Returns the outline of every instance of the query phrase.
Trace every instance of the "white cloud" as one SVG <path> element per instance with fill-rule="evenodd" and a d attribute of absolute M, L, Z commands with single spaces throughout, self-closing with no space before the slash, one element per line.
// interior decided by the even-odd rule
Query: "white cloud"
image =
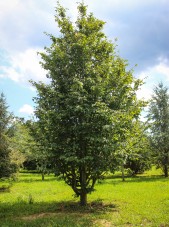
<path fill-rule="evenodd" d="M 168 82 L 169 80 L 169 67 L 165 61 L 163 62 L 162 62 L 154 68 L 158 71 L 156 72 L 158 72 L 164 75 Z"/>
<path fill-rule="evenodd" d="M 40 59 L 40 56 L 37 55 L 37 49 L 28 49 L 23 52 L 18 53 L 14 54 L 10 57 L 9 63 L 8 65 L 0 66 L 1 73 L 1 77 L 5 77 L 10 79 L 16 82 L 23 84 L 27 84 L 30 79 L 37 81 L 42 81 L 46 82 L 47 80 L 46 76 L 46 72 L 41 66 L 39 63 Z"/>
<path fill-rule="evenodd" d="M 144 99 L 146 101 L 150 99 L 152 94 L 152 90 L 148 88 L 144 85 L 143 84 L 142 88 L 139 88 L 141 89 L 137 91 L 137 95 L 138 99 Z"/>
<path fill-rule="evenodd" d="M 142 98 L 146 100 L 148 100 L 150 99 L 153 92 L 153 88 L 160 82 L 164 82 L 163 83 L 168 85 L 169 77 L 169 67 L 167 63 L 168 61 L 165 59 L 160 58 L 159 61 L 159 63 L 153 67 L 148 68 L 146 71 L 142 72 L 138 75 L 137 76 L 138 78 L 143 80 L 145 83 L 140 89 L 137 93 L 138 97 L 138 98 Z"/>
<path fill-rule="evenodd" d="M 10 1 L 12 0 L 8 0 L 4 1 L 0 1 L 0 7 L 2 10 L 2 11 L 0 15 L 1 20 L 4 16 L 5 15 L 9 12 L 11 13 L 11 12 L 17 8 L 19 1 L 20 0 L 16 0 Z"/>
<path fill-rule="evenodd" d="M 25 1 L 19 0 L 4 0 L 6 1 L 0 0 L 0 7 L 1 11 L 0 16 L 0 34 L 1 34 L 0 38 L 1 48 L 11 52 L 20 51 L 25 49 L 29 46 L 41 46 L 41 42 L 42 44 L 46 38 L 43 33 L 45 31 L 48 29 L 48 33 L 49 32 L 55 29 L 54 14 L 54 10 L 55 0 L 50 0 L 50 4 L 45 0 L 29 0 Z"/>
<path fill-rule="evenodd" d="M 33 107 L 27 104 L 24 104 L 19 110 L 20 114 L 21 113 L 29 114 L 30 115 L 34 113 L 34 111 Z"/>

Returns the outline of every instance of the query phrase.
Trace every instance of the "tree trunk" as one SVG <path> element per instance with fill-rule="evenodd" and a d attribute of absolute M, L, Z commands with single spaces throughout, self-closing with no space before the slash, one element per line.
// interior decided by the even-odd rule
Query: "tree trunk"
<path fill-rule="evenodd" d="M 84 190 L 82 193 L 81 191 L 80 198 L 80 205 L 82 206 L 86 206 L 87 204 L 87 194 Z"/>
<path fill-rule="evenodd" d="M 165 177 L 168 177 L 168 167 L 166 163 L 164 166 L 164 173 Z"/>
<path fill-rule="evenodd" d="M 45 174 L 42 172 L 42 180 L 43 182 L 45 178 L 44 177 Z"/>
<path fill-rule="evenodd" d="M 80 201 L 80 205 L 82 206 L 86 206 L 87 204 L 87 198 L 86 183 L 86 169 L 84 165 L 83 167 L 81 167 L 80 175 L 81 179 L 81 186 Z"/>
<path fill-rule="evenodd" d="M 121 168 L 122 176 L 122 181 L 125 181 L 124 169 L 124 165 L 122 164 Z"/>

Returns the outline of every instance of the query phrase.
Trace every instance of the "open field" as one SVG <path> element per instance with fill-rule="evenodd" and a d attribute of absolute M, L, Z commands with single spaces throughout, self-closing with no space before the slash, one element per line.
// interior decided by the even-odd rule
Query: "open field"
<path fill-rule="evenodd" d="M 38 174 L 20 173 L 18 181 L 12 183 L 12 185 L 9 190 L 4 191 L 0 191 L 0 227 L 27 226 L 45 226 L 43 227 L 62 226 L 74 227 L 79 226 L 126 226 L 152 226 L 165 227 L 169 226 L 169 180 L 161 176 L 159 171 L 154 170 L 143 175 L 132 178 L 127 178 L 124 183 L 118 176 L 110 176 L 106 179 L 96 185 L 96 191 L 87 197 L 89 205 L 82 209 L 78 204 L 79 199 L 74 197 L 71 188 L 65 184 L 62 180 L 57 180 L 51 175 L 46 177 L 45 182 L 41 181 L 41 176 Z M 8 182 L 0 182 L 0 189 L 4 184 L 8 185 Z"/>

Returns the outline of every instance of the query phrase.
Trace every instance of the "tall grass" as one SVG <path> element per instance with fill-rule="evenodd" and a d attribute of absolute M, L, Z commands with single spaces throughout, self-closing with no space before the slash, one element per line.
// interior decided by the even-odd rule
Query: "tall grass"
<path fill-rule="evenodd" d="M 119 176 L 110 176 L 96 185 L 96 191 L 88 196 L 88 206 L 84 208 L 80 207 L 78 203 L 78 198 L 74 197 L 73 192 L 70 187 L 65 184 L 62 180 L 56 180 L 56 178 L 52 176 L 46 176 L 45 181 L 41 181 L 41 176 L 38 174 L 33 174 L 23 173 L 19 175 L 18 181 L 14 182 L 9 191 L 0 191 L 0 226 L 4 227 L 19 226 L 68 226 L 152 226 L 165 227 L 169 226 L 169 181 L 160 175 L 161 173 L 153 169 L 152 171 L 133 178 L 127 178 L 124 183 Z M 0 188 L 4 183 L 5 182 L 0 182 Z"/>

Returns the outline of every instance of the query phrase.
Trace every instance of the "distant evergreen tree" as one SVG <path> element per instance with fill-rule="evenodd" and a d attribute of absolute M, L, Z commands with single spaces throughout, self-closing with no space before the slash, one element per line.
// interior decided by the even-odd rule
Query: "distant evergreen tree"
<path fill-rule="evenodd" d="M 10 158 L 10 152 L 8 134 L 8 127 L 10 122 L 11 116 L 7 109 L 8 108 L 7 106 L 5 97 L 3 93 L 1 93 L 0 98 L 0 178 L 7 177 L 8 177 L 17 170 L 15 164 L 12 164 Z"/>
<path fill-rule="evenodd" d="M 163 85 L 163 83 L 159 83 L 158 86 L 155 87 L 153 96 L 152 97 L 149 110 L 149 117 L 152 122 L 151 125 L 151 140 L 153 151 L 155 157 L 155 161 L 158 167 L 161 167 L 164 173 L 165 177 L 168 177 L 169 159 L 169 99 L 168 88 Z"/>

